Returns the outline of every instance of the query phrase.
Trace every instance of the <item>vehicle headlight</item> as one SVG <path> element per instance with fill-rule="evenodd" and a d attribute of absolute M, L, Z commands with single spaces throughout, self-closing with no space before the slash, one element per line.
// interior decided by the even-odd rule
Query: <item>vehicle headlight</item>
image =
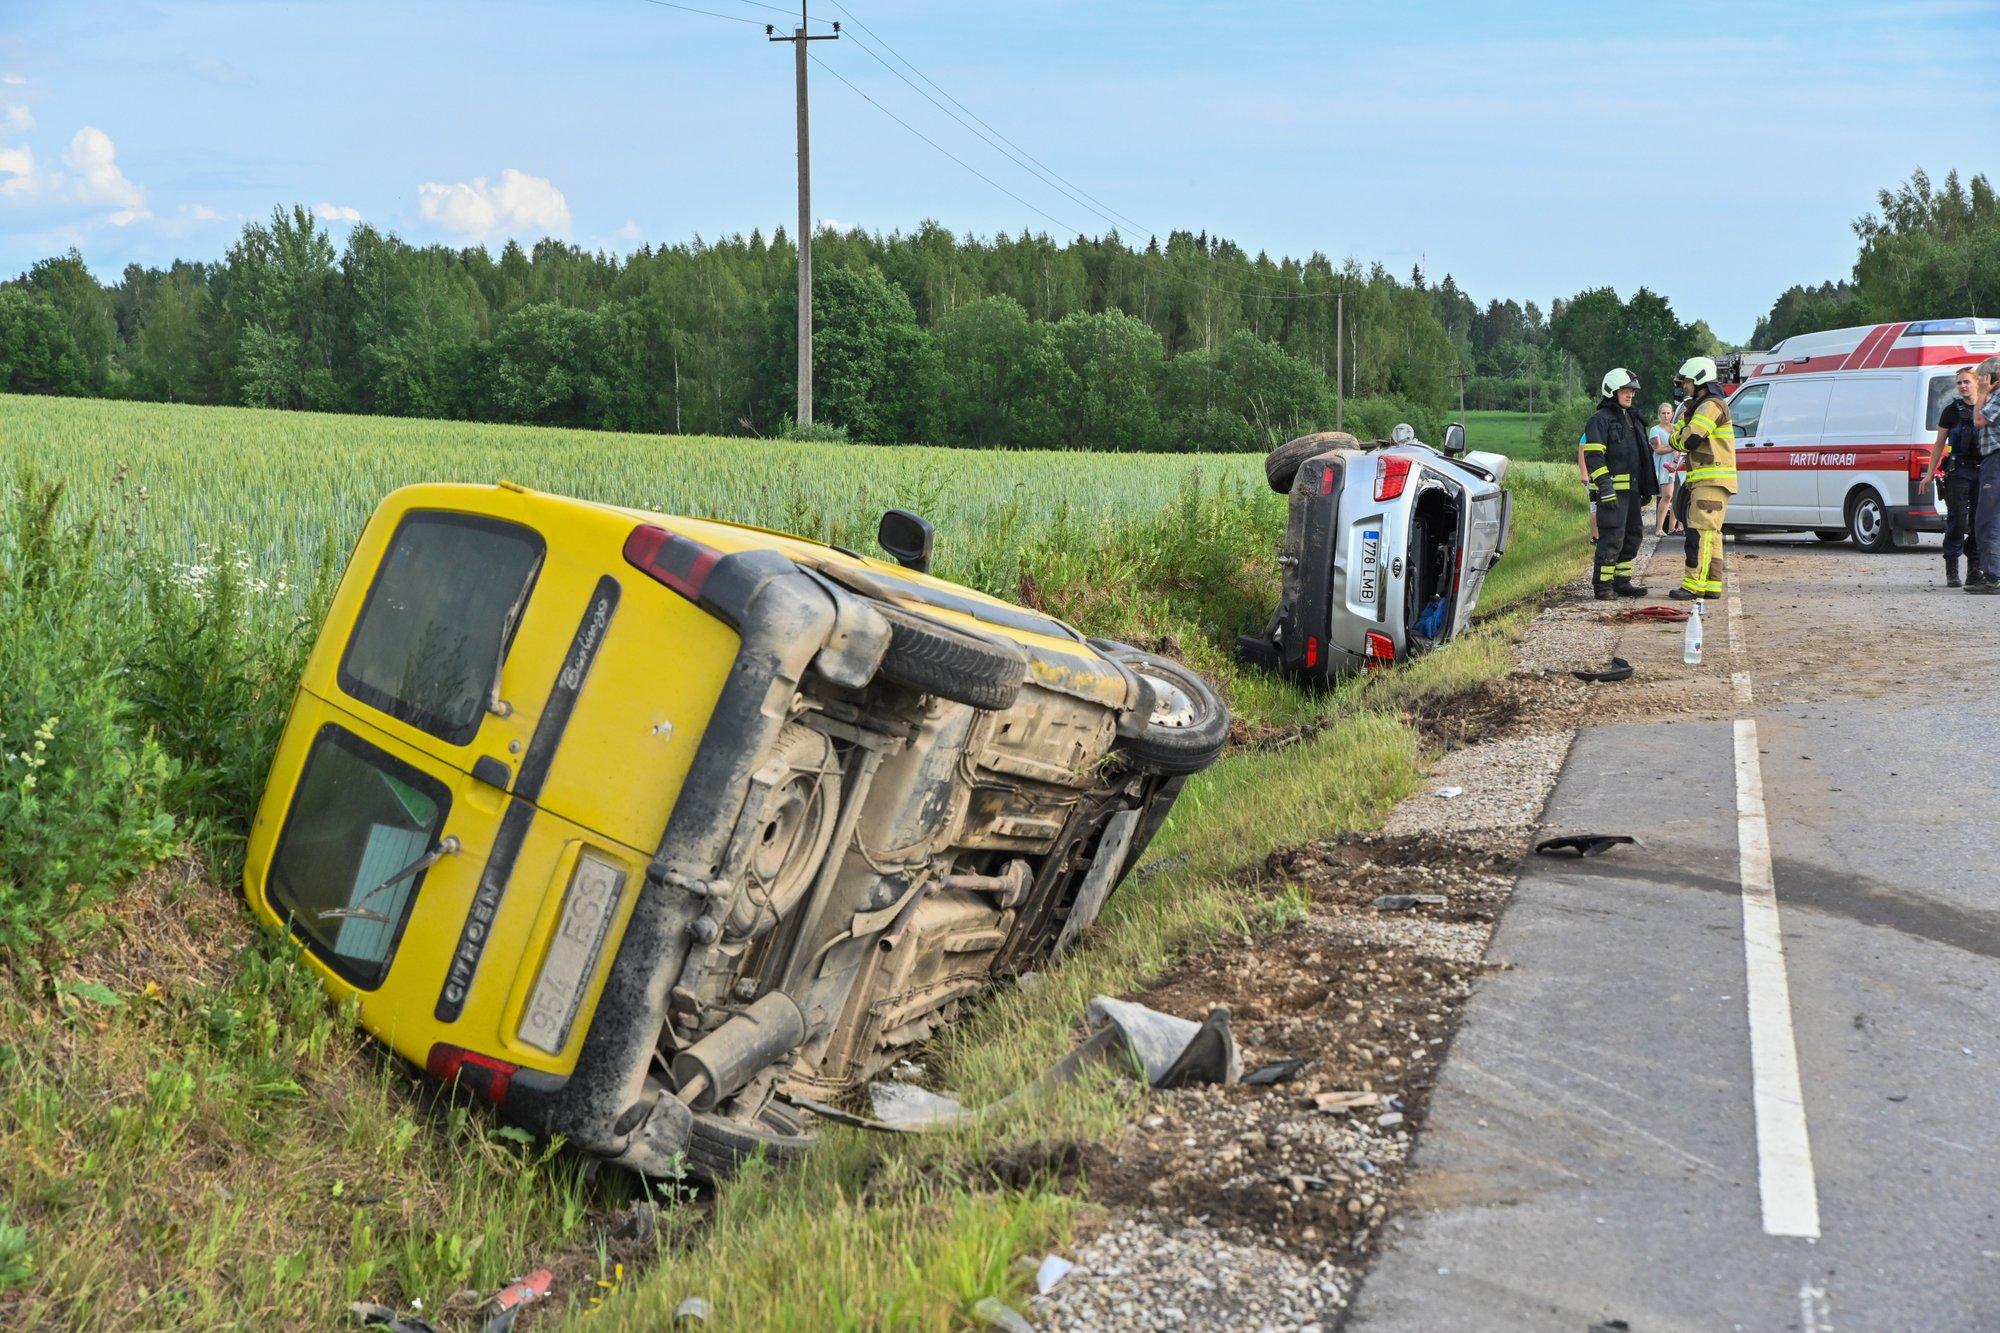
<path fill-rule="evenodd" d="M 595 969 L 617 909 L 627 874 L 621 867 L 587 850 L 580 853 L 567 885 L 561 915 L 517 1032 L 521 1042 L 554 1055 L 564 1048 L 587 985 Z"/>

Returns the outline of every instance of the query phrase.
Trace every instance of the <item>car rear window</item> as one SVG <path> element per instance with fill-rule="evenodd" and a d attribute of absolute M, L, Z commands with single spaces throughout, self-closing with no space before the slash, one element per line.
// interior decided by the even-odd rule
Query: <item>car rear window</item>
<path fill-rule="evenodd" d="M 267 874 L 269 901 L 304 944 L 340 975 L 361 989 L 374 989 L 384 980 L 428 870 L 397 876 L 432 850 L 450 805 L 445 785 L 340 727 L 323 727 L 306 761 Z"/>
<path fill-rule="evenodd" d="M 347 647 L 339 672 L 340 685 L 352 697 L 455 745 L 468 743 L 477 732 L 486 699 L 542 561 L 545 545 L 533 528 L 469 514 L 423 511 L 406 516 L 390 542 Z"/>

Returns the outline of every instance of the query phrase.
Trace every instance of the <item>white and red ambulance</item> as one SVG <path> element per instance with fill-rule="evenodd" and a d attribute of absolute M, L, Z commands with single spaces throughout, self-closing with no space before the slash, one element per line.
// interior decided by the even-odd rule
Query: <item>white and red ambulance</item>
<path fill-rule="evenodd" d="M 1920 488 L 1940 412 L 1953 393 L 1956 371 L 2000 352 L 2000 319 L 1968 317 L 1854 327 L 1793 336 L 1764 352 L 1743 353 L 1729 407 L 1735 422 L 1739 492 L 1728 507 L 1725 532 L 1813 532 L 1824 541 L 1850 540 L 1866 551 L 1916 545 L 1917 533 L 1943 531 L 1944 513 L 1932 489 Z"/>

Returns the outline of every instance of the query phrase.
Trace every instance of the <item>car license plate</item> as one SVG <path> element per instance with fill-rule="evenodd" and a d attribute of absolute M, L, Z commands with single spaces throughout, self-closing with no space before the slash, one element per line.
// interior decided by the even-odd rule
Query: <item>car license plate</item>
<path fill-rule="evenodd" d="M 586 852 L 580 855 L 568 886 L 561 918 L 518 1030 L 520 1040 L 550 1054 L 559 1054 L 567 1041 L 587 983 L 597 964 L 626 878 L 623 871 Z"/>
<path fill-rule="evenodd" d="M 1373 605 L 1379 600 L 1379 590 L 1381 541 L 1381 530 L 1364 530 L 1362 534 L 1359 579 L 1359 597 L 1362 602 Z"/>

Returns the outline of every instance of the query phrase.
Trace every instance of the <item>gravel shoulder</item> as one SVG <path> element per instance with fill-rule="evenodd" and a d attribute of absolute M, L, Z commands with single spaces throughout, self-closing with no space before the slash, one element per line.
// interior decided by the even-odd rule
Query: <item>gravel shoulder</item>
<path fill-rule="evenodd" d="M 1298 905 L 1298 918 L 1279 931 L 1214 940 L 1137 997 L 1166 1011 L 1198 1018 L 1215 1004 L 1229 1005 L 1247 1071 L 1280 1059 L 1306 1062 L 1291 1079 L 1273 1084 L 1156 1092 L 1118 1140 L 1086 1150 L 1082 1168 L 1092 1196 L 1107 1207 L 1105 1222 L 1070 1255 L 1078 1267 L 1034 1308 L 1038 1324 L 1068 1330 L 1130 1330 L 1181 1327 L 1314 1330 L 1338 1323 L 1385 1230 L 1400 1231 L 1406 1170 L 1434 1080 L 1466 1001 L 1484 970 L 1486 946 L 1579 726 L 1686 704 L 1692 669 L 1680 667 L 1681 627 L 1620 620 L 1579 583 L 1556 594 L 1515 646 L 1512 672 L 1413 720 L 1440 753 L 1425 785 L 1372 834 L 1276 851 L 1250 877 L 1260 891 Z M 1583 684 L 1568 672 L 1603 665 L 1616 654 L 1641 666 L 1633 682 Z M 1652 560 L 1663 578 L 1679 561 L 1671 542 Z M 1426 896 L 1414 906 L 1379 902 L 1389 895 Z M 1726 680 L 1714 707 L 1728 708 Z"/>

